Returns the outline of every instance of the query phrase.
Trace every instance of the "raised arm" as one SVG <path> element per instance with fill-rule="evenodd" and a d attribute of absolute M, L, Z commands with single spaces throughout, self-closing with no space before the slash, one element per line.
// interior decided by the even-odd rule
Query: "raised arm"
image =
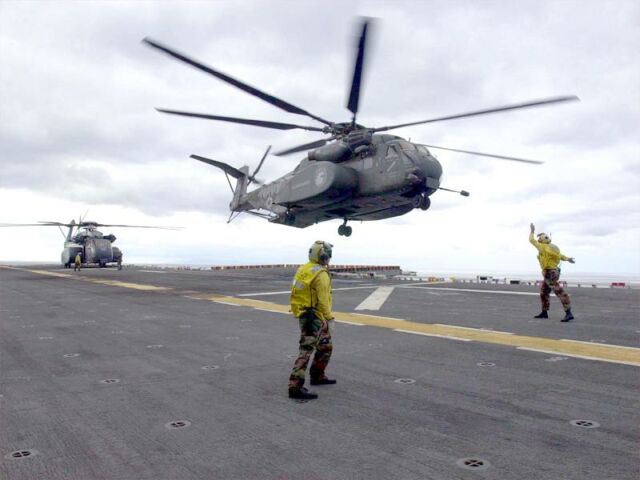
<path fill-rule="evenodd" d="M 530 229 L 529 242 L 536 247 L 539 251 L 540 249 L 540 245 L 538 241 L 536 240 L 534 235 L 535 233 L 535 226 L 532 222 L 530 225 Z"/>

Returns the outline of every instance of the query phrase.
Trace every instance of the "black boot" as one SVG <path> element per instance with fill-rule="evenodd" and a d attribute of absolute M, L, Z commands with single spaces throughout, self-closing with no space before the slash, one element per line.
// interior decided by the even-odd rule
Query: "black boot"
<path fill-rule="evenodd" d="M 548 318 L 548 315 L 547 310 L 542 310 L 541 313 L 533 317 L 534 318 L 544 319 Z"/>
<path fill-rule="evenodd" d="M 568 322 L 574 319 L 574 317 L 570 309 L 565 312 L 565 317 L 560 321 L 563 322 Z"/>
<path fill-rule="evenodd" d="M 317 378 L 311 377 L 310 382 L 311 385 L 326 385 L 335 384 L 338 382 L 334 379 L 330 379 L 324 376 Z"/>
<path fill-rule="evenodd" d="M 310 400 L 317 399 L 318 395 L 314 393 L 309 391 L 306 388 L 302 387 L 298 389 L 289 389 L 289 398 L 296 399 L 306 400 Z"/>

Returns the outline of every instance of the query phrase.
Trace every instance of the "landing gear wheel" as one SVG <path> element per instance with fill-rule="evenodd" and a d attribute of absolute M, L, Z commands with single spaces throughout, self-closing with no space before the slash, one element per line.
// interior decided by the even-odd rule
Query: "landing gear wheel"
<path fill-rule="evenodd" d="M 419 207 L 421 210 L 425 210 L 425 211 L 429 209 L 431 203 L 430 198 L 425 195 L 424 194 L 421 198 L 421 202 Z"/>
<path fill-rule="evenodd" d="M 285 215 L 285 224 L 290 226 L 294 225 L 295 221 L 295 215 L 291 213 L 287 212 Z"/>
<path fill-rule="evenodd" d="M 349 237 L 352 233 L 352 227 L 351 227 L 346 224 L 348 220 L 344 220 L 344 224 L 340 225 L 338 229 L 338 233 L 340 236 L 344 236 Z"/>

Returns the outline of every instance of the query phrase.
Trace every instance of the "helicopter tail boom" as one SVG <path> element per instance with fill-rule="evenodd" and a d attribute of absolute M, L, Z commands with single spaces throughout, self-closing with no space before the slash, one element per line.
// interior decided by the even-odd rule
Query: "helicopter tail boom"
<path fill-rule="evenodd" d="M 237 169 L 229 164 L 193 154 L 190 157 L 221 169 L 227 174 L 235 178 L 236 182 L 235 189 L 232 186 L 233 198 L 229 206 L 232 212 L 247 210 L 240 207 L 242 197 L 246 194 L 250 179 L 248 166 L 244 166 L 240 169 Z"/>

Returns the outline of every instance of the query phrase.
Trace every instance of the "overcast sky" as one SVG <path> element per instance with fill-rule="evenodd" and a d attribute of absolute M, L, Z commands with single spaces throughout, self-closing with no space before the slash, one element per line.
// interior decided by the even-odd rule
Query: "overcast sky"
<path fill-rule="evenodd" d="M 46 2 L 0 0 L 0 222 L 70 221 L 89 210 L 88 218 L 101 222 L 184 226 L 181 232 L 113 229 L 127 262 L 210 264 L 303 262 L 309 245 L 318 238 L 334 243 L 334 264 L 391 264 L 426 273 L 470 272 L 538 273 L 534 248 L 527 243 L 530 222 L 551 235 L 564 253 L 576 257 L 576 265 L 565 265 L 565 274 L 589 272 L 640 276 L 640 3 L 634 0 L 524 1 L 380 1 Z M 392 133 L 417 142 L 544 160 L 544 166 L 527 165 L 434 150 L 444 169 L 443 186 L 471 191 L 469 199 L 446 191 L 433 194 L 431 209 L 388 220 L 354 224 L 351 238 L 337 236 L 338 220 L 298 230 L 244 215 L 227 225 L 230 194 L 223 172 L 188 158 L 193 152 L 235 165 L 255 168 L 267 144 L 279 149 L 320 138 L 312 132 L 281 131 L 159 114 L 154 107 L 308 124 L 302 117 L 291 115 L 141 44 L 146 35 L 333 122 L 351 119 L 345 107 L 360 16 L 375 17 L 360 104 L 358 122 L 370 127 L 402 123 L 551 96 L 576 94 L 582 101 L 400 129 Z M 63 239 L 55 228 L 3 228 L 0 232 L 0 260 L 58 261 Z M 304 154 L 268 158 L 259 176 L 271 181 L 295 167 Z"/>

